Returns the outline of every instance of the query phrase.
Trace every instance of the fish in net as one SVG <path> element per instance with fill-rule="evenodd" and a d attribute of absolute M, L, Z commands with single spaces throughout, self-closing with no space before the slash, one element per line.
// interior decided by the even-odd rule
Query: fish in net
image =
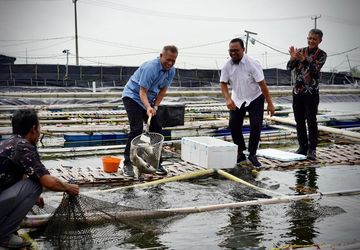
<path fill-rule="evenodd" d="M 160 133 L 147 132 L 145 138 L 149 138 L 149 142 L 144 140 L 143 141 L 144 135 L 140 135 L 134 138 L 131 142 L 130 155 L 130 159 L 132 163 L 138 170 L 138 176 L 141 176 L 142 173 L 150 174 L 155 173 L 160 161 L 161 152 L 162 146 L 164 139 L 163 135 L 159 134 Z"/>

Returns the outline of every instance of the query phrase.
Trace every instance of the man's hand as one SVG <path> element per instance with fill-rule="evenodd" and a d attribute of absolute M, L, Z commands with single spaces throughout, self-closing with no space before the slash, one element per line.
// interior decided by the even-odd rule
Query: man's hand
<path fill-rule="evenodd" d="M 79 186 L 75 184 L 66 184 L 66 191 L 65 189 L 66 193 L 68 193 L 70 195 L 75 196 L 79 194 Z"/>
<path fill-rule="evenodd" d="M 155 116 L 156 115 L 156 111 L 153 107 L 149 106 L 147 109 L 147 114 L 150 118 L 150 116 Z"/>
<path fill-rule="evenodd" d="M 291 57 L 290 60 L 300 60 L 298 61 L 303 62 L 305 59 L 304 55 L 300 52 L 302 51 L 298 49 L 293 46 L 289 47 L 289 53 Z"/>
<path fill-rule="evenodd" d="M 44 206 L 44 201 L 43 197 L 39 196 L 35 204 L 40 208 L 43 208 Z"/>
<path fill-rule="evenodd" d="M 267 105 L 267 113 L 269 116 L 269 113 L 271 117 L 272 116 L 275 114 L 275 108 L 273 104 L 271 103 Z"/>
<path fill-rule="evenodd" d="M 226 104 L 229 110 L 236 110 L 236 106 L 234 102 L 231 98 L 227 98 L 229 99 L 226 99 Z"/>
<path fill-rule="evenodd" d="M 293 46 L 292 46 L 290 47 L 289 48 L 289 53 L 291 57 L 291 60 L 295 60 L 296 58 L 297 49 Z"/>
<path fill-rule="evenodd" d="M 296 59 L 300 61 L 301 62 L 303 62 L 305 59 L 304 55 L 300 52 L 302 51 L 297 50 L 296 55 Z"/>

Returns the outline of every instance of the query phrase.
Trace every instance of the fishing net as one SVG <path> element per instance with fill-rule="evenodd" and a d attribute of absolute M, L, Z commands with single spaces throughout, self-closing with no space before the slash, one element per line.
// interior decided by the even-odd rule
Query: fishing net
<path fill-rule="evenodd" d="M 99 246 L 104 247 L 113 245 L 123 240 L 125 235 L 121 233 L 122 224 L 120 224 L 126 220 L 116 216 L 120 212 L 139 210 L 138 208 L 127 207 L 82 195 L 74 196 L 69 196 L 68 194 L 64 194 L 62 201 L 49 220 L 45 231 L 45 235 L 48 241 L 47 243 L 52 245 L 48 248 L 63 249 L 90 249 L 94 246 Z"/>
<path fill-rule="evenodd" d="M 139 172 L 139 177 L 143 173 L 154 173 L 159 165 L 161 153 L 162 146 L 164 139 L 163 135 L 156 133 L 150 132 L 138 136 L 134 138 L 131 142 L 130 155 L 130 159 L 133 165 L 136 166 Z"/>

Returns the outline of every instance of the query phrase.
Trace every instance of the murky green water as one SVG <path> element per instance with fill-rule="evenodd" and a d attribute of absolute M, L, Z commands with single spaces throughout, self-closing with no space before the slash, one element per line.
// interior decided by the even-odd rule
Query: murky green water
<path fill-rule="evenodd" d="M 288 244 L 305 245 L 319 244 L 321 246 L 358 243 L 360 232 L 360 195 L 353 196 L 325 197 L 320 199 L 301 201 L 295 201 L 283 204 L 261 205 L 176 216 L 160 219 L 134 220 L 117 228 L 117 242 L 112 245 L 98 246 L 99 249 L 115 246 L 121 249 L 153 248 L 158 249 L 267 249 L 283 247 Z M 177 208 L 210 205 L 251 200 L 267 197 L 262 194 L 238 183 L 215 176 L 204 179 L 169 183 L 144 189 L 135 189 L 118 191 L 114 193 L 99 195 L 98 198 L 138 209 Z M 326 167 L 317 167 L 291 171 L 261 171 L 257 177 L 253 178 L 249 175 L 241 175 L 241 177 L 258 186 L 276 191 L 282 194 L 293 195 L 305 192 L 326 192 L 359 189 L 360 166 L 328 166 Z M 85 165 L 95 166 L 99 164 L 96 157 L 68 160 L 62 160 L 61 164 L 72 165 L 76 162 Z M 40 247 L 44 246 L 44 240 L 41 232 L 33 235 Z M 48 168 L 61 162 L 59 161 L 46 161 Z M 54 196 L 46 192 L 45 196 Z M 88 191 L 89 187 L 81 190 Z"/>

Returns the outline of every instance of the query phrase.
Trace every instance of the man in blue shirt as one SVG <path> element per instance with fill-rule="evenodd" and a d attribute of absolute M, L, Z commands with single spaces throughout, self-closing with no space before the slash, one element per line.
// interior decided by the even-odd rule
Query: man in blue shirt
<path fill-rule="evenodd" d="M 124 154 L 124 163 L 123 172 L 124 176 L 134 177 L 133 167 L 130 160 L 130 148 L 132 139 L 141 134 L 143 130 L 143 122 L 147 120 L 149 116 L 152 116 L 149 132 L 162 133 L 162 128 L 156 113 L 158 107 L 165 95 L 168 87 L 169 87 L 175 75 L 176 70 L 175 70 L 174 66 L 178 53 L 177 47 L 170 45 L 164 47 L 160 55 L 160 57 L 143 63 L 135 72 L 131 77 L 125 86 L 122 95 L 123 102 L 125 107 L 130 125 L 130 130 Z M 161 160 L 156 172 L 158 175 L 166 175 L 167 171 L 162 167 Z"/>

